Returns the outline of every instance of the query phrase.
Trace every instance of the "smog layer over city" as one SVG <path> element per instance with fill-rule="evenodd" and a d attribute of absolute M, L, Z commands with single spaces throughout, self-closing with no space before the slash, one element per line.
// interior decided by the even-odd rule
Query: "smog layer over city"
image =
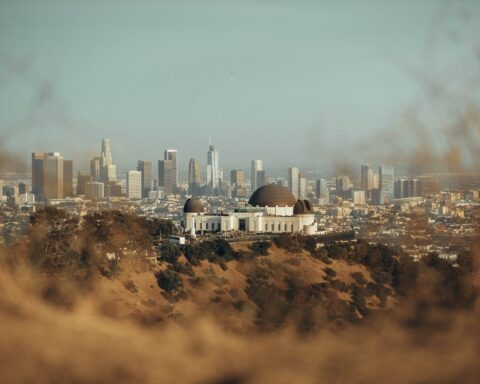
<path fill-rule="evenodd" d="M 304 0 L 66 1 L 0 0 L 0 383 L 469 383 L 480 383 L 480 113 L 480 2 L 476 0 L 408 0 L 316 1 Z"/>

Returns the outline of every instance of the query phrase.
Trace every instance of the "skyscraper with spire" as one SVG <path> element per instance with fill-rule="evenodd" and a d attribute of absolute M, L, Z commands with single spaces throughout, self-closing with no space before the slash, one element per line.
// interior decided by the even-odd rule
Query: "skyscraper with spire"
<path fill-rule="evenodd" d="M 220 177 L 221 179 L 219 168 L 219 153 L 215 149 L 213 145 L 209 145 L 209 149 L 207 153 L 207 187 L 213 191 L 219 187 Z"/>

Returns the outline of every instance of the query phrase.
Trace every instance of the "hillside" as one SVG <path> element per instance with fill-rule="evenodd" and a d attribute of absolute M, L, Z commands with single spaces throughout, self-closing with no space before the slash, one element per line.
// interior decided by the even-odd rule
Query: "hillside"
<path fill-rule="evenodd" d="M 348 382 L 447 382 L 461 378 L 463 372 L 469 372 L 468 378 L 476 378 L 477 365 L 471 358 L 480 348 L 476 339 L 469 336 L 477 333 L 478 300 L 477 269 L 473 254 L 460 255 L 455 267 L 433 254 L 416 264 L 403 255 L 401 250 L 357 241 L 317 246 L 314 238 L 284 236 L 273 241 L 233 243 L 217 240 L 178 247 L 163 245 L 157 250 L 152 245 L 160 233 L 166 234 L 172 229 L 167 222 L 152 222 L 135 216 L 111 212 L 92 215 L 80 221 L 55 210 L 48 210 L 33 216 L 31 232 L 15 247 L 0 252 L 0 312 L 1 316 L 0 347 L 0 370 L 8 382 L 100 382 L 182 382 L 214 383 L 343 381 Z M 395 361 L 404 361 L 412 375 L 403 370 Z M 364 370 L 373 361 L 383 369 Z M 441 369 L 428 369 L 433 364 Z"/>

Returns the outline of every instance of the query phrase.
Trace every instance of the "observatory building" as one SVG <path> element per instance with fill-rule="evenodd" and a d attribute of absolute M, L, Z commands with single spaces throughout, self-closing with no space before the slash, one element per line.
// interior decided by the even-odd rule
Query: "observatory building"
<path fill-rule="evenodd" d="M 184 206 L 184 218 L 183 225 L 186 231 L 191 233 L 206 232 L 220 232 L 241 231 L 251 233 L 290 233 L 317 234 L 317 226 L 311 204 L 308 200 L 296 200 L 292 193 L 285 187 L 273 184 L 268 184 L 257 189 L 249 199 L 248 206 L 239 208 L 227 213 L 206 213 L 203 204 L 200 199 L 192 198 L 188 199 Z"/>

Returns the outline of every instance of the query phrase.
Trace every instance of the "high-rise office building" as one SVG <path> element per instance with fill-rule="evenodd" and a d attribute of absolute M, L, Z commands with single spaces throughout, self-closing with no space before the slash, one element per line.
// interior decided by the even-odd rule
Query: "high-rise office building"
<path fill-rule="evenodd" d="M 352 202 L 356 205 L 364 205 L 366 202 L 365 191 L 363 190 L 352 191 Z"/>
<path fill-rule="evenodd" d="M 106 138 L 107 139 L 102 139 L 102 150 L 101 155 L 103 166 L 113 165 L 112 159 L 112 156 L 110 148 L 110 140 Z"/>
<path fill-rule="evenodd" d="M 153 172 L 152 165 L 151 161 L 145 160 L 139 160 L 137 164 L 137 171 L 141 172 L 142 184 L 142 196 L 148 198 L 149 193 L 152 189 L 152 174 Z"/>
<path fill-rule="evenodd" d="M 329 200 L 329 190 L 327 186 L 326 181 L 325 179 L 320 179 L 316 181 L 316 192 L 317 198 L 322 199 L 324 199 L 324 202 L 328 202 Z"/>
<path fill-rule="evenodd" d="M 86 198 L 90 200 L 95 201 L 103 199 L 105 195 L 104 190 L 104 183 L 100 182 L 92 181 L 88 181 L 85 185 Z"/>
<path fill-rule="evenodd" d="M 93 181 L 95 181 L 100 182 L 102 179 L 102 175 L 103 161 L 102 157 L 97 156 L 93 158 L 90 162 L 90 177 L 91 175 Z"/>
<path fill-rule="evenodd" d="M 289 189 L 296 199 L 298 199 L 300 195 L 299 174 L 300 176 L 299 169 L 296 167 L 289 167 L 288 170 L 288 187 Z"/>
<path fill-rule="evenodd" d="M 401 179 L 396 180 L 394 186 L 394 197 L 399 199 L 413 197 L 421 197 L 421 180 L 417 179 L 399 178 Z"/>
<path fill-rule="evenodd" d="M 105 165 L 103 168 L 103 179 L 104 183 L 113 182 L 114 182 L 117 180 L 116 173 L 116 165 L 111 164 L 109 165 Z"/>
<path fill-rule="evenodd" d="M 22 182 L 21 181 L 18 185 L 18 193 L 21 194 L 25 194 L 28 192 L 27 188 L 28 190 L 27 184 L 26 184 Z"/>
<path fill-rule="evenodd" d="M 243 170 L 236 169 L 231 171 L 231 183 L 232 187 L 234 186 L 243 187 L 245 184 L 245 171 Z"/>
<path fill-rule="evenodd" d="M 32 193 L 36 196 L 37 200 L 42 200 L 45 198 L 44 193 L 45 171 L 45 159 L 47 155 L 45 152 L 33 152 L 32 155 Z"/>
<path fill-rule="evenodd" d="M 265 176 L 265 172 L 263 168 L 263 164 L 262 160 L 252 160 L 251 169 L 251 191 L 252 193 L 259 188 L 265 184 L 266 177 Z"/>
<path fill-rule="evenodd" d="M 121 185 L 114 181 L 109 181 L 111 182 L 106 183 L 104 187 L 104 192 L 105 196 L 112 197 L 121 197 L 122 195 L 122 189 Z"/>
<path fill-rule="evenodd" d="M 210 144 L 207 154 L 207 187 L 212 191 L 218 188 L 221 181 L 219 166 L 219 154 L 217 150 L 215 150 L 214 146 Z"/>
<path fill-rule="evenodd" d="M 91 181 L 92 181 L 92 177 L 89 175 L 83 174 L 80 172 L 78 172 L 77 179 L 77 195 L 86 195 L 86 184 Z"/>
<path fill-rule="evenodd" d="M 231 178 L 230 176 L 231 184 L 231 196 L 235 198 L 244 198 L 248 197 L 248 192 L 245 186 L 246 182 L 245 171 L 236 169 L 231 171 Z"/>
<path fill-rule="evenodd" d="M 36 152 L 32 154 L 32 191 L 36 196 L 37 200 L 42 201 L 46 199 L 60 199 L 64 197 L 64 158 L 57 152 Z M 70 161 L 67 165 L 67 177 L 70 177 L 68 173 L 73 173 L 73 165 Z"/>
<path fill-rule="evenodd" d="M 374 183 L 374 174 L 372 169 L 370 165 L 366 164 L 361 166 L 361 189 L 367 191 L 369 191 L 375 188 Z"/>
<path fill-rule="evenodd" d="M 177 193 L 178 176 L 177 161 L 177 150 L 166 150 L 164 154 L 164 160 L 160 160 L 158 163 L 158 179 L 159 187 L 163 187 L 164 192 L 165 196 Z"/>
<path fill-rule="evenodd" d="M 197 196 L 200 195 L 200 178 L 201 172 L 200 165 L 200 161 L 195 159 L 190 159 L 189 163 L 188 182 L 188 190 L 189 194 L 193 196 Z"/>
<path fill-rule="evenodd" d="M 141 172 L 137 171 L 128 171 L 126 175 L 126 192 L 127 198 L 134 199 L 138 199 L 142 198 L 142 185 Z"/>
<path fill-rule="evenodd" d="M 336 180 L 336 195 L 343 198 L 349 198 L 351 195 L 351 189 L 353 188 L 353 184 L 350 179 L 349 176 L 343 175 L 342 176 L 338 176 Z"/>
<path fill-rule="evenodd" d="M 400 179 L 394 181 L 394 198 L 396 199 L 400 199 L 409 197 L 409 180 L 405 178 L 400 178 Z"/>
<path fill-rule="evenodd" d="M 381 165 L 379 168 L 379 179 L 380 199 L 379 203 L 382 204 L 387 203 L 392 201 L 394 197 L 394 167 L 390 165 Z"/>
<path fill-rule="evenodd" d="M 63 198 L 63 184 L 64 180 L 63 167 L 63 157 L 57 152 L 49 153 L 46 160 L 45 187 L 45 196 L 50 199 L 59 199 Z"/>
<path fill-rule="evenodd" d="M 71 160 L 64 160 L 63 163 L 63 196 L 66 197 L 72 197 L 73 195 L 73 161 Z"/>
<path fill-rule="evenodd" d="M 302 200 L 307 198 L 307 179 L 304 174 L 300 173 L 299 178 L 299 199 L 301 199 Z"/>
<path fill-rule="evenodd" d="M 110 147 L 110 139 L 102 139 L 102 144 L 100 156 L 94 157 L 90 162 L 90 174 L 93 181 L 102 182 L 105 184 L 117 180 L 116 173 L 117 169 L 112 160 L 112 155 Z"/>
<path fill-rule="evenodd" d="M 421 197 L 422 195 L 422 184 L 420 179 L 410 179 L 409 182 L 409 196 L 412 197 Z"/>

